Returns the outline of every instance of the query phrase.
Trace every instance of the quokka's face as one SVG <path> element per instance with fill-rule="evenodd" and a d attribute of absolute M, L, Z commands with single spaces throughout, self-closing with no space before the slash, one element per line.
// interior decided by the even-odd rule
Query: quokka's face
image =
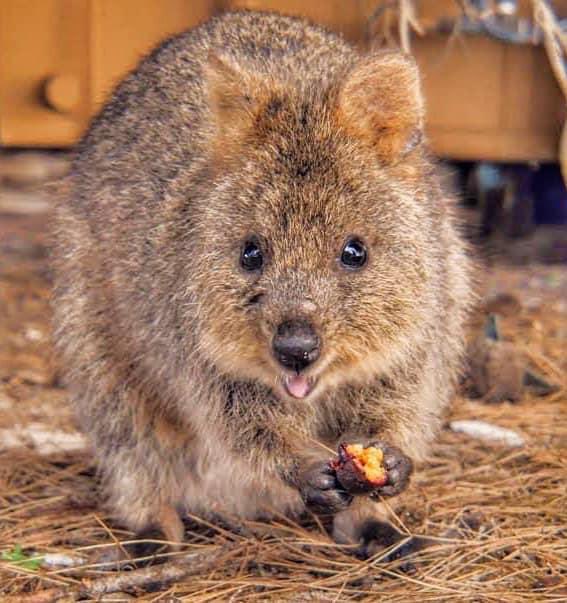
<path fill-rule="evenodd" d="M 203 302 L 198 308 L 201 350 L 223 372 L 240 380 L 260 380 L 280 398 L 313 400 L 330 388 L 345 384 L 370 382 L 407 342 L 411 330 L 420 322 L 420 307 L 426 294 L 427 270 L 427 235 L 412 184 L 394 180 L 373 160 L 368 168 L 360 163 L 366 157 L 346 147 L 313 162 L 313 149 L 281 169 L 281 157 L 255 156 L 237 173 L 223 179 L 210 195 L 197 232 L 204 233 L 198 246 L 204 255 L 197 261 L 205 268 L 200 286 Z M 359 160 L 359 165 L 354 169 L 351 162 Z"/>
<path fill-rule="evenodd" d="M 262 382 L 281 398 L 313 400 L 331 387 L 370 381 L 407 346 L 413 328 L 421 321 L 421 307 L 426 295 L 429 266 L 427 212 L 419 180 L 422 103 L 415 66 L 399 55 L 384 54 L 362 60 L 325 90 L 301 91 L 263 82 L 261 78 L 215 58 L 206 69 L 213 134 L 213 181 L 196 217 L 194 247 L 200 267 L 196 274 L 199 353 L 232 378 Z"/>

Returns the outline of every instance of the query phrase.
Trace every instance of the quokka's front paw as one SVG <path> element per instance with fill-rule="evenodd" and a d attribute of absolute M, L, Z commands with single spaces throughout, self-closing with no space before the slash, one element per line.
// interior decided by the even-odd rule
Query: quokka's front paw
<path fill-rule="evenodd" d="M 338 482 L 334 471 L 331 467 L 328 461 L 321 461 L 308 466 L 299 474 L 298 485 L 300 493 L 305 504 L 312 510 L 319 513 L 334 513 L 346 509 L 350 504 L 353 497 L 342 488 Z"/>
<path fill-rule="evenodd" d="M 413 463 L 411 459 L 402 452 L 399 448 L 389 445 L 382 441 L 375 441 L 368 445 L 381 449 L 384 455 L 383 460 L 387 475 L 387 480 L 384 485 L 378 488 L 369 495 L 373 498 L 377 498 L 378 496 L 391 497 L 398 495 L 405 490 L 409 483 L 410 477 L 413 471 Z"/>

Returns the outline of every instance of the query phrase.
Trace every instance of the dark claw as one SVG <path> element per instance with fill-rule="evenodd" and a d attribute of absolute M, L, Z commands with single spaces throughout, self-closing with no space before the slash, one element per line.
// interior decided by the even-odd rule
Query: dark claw
<path fill-rule="evenodd" d="M 524 372 L 523 385 L 533 388 L 536 395 L 541 396 L 545 396 L 554 393 L 560 389 L 557 385 L 549 382 L 542 376 L 528 369 Z"/>
<path fill-rule="evenodd" d="M 390 548 L 394 545 L 406 537 L 390 524 L 379 520 L 369 519 L 363 526 L 361 532 L 361 545 L 356 553 L 359 558 L 366 559 L 380 552 Z M 428 546 L 432 543 L 423 537 L 414 536 L 406 542 L 395 548 L 382 561 L 386 563 L 395 560 L 404 558 Z M 413 565 L 407 562 L 401 566 L 402 571 L 411 571 Z"/>
<path fill-rule="evenodd" d="M 330 474 L 322 473 L 322 472 L 312 476 L 308 483 L 312 487 L 321 490 L 329 490 L 336 487 L 336 481 L 334 476 Z"/>
<path fill-rule="evenodd" d="M 384 464 L 386 468 L 386 469 L 391 470 L 397 465 L 399 460 L 397 456 L 391 454 L 384 457 Z"/>
<path fill-rule="evenodd" d="M 347 508 L 352 500 L 352 496 L 341 488 L 336 479 L 334 472 L 327 461 L 318 463 L 307 468 L 300 476 L 299 481 L 299 489 L 303 500 L 307 506 L 320 513 L 333 513 Z"/>
<path fill-rule="evenodd" d="M 319 490 L 311 488 L 306 488 L 302 493 L 304 502 L 312 509 L 322 513 L 334 513 L 347 508 L 352 498 L 346 492 L 338 490 Z"/>
<path fill-rule="evenodd" d="M 380 496 L 385 497 L 392 497 L 400 493 L 402 491 L 397 489 L 397 488 L 393 486 L 386 485 L 379 488 L 375 491 L 370 494 L 370 498 L 379 498 Z"/>
<path fill-rule="evenodd" d="M 407 487 L 413 468 L 413 464 L 410 458 L 405 455 L 399 448 L 391 446 L 382 441 L 375 441 L 368 445 L 380 448 L 384 453 L 384 464 L 388 473 L 388 480 L 386 484 L 375 491 L 370 495 L 374 498 L 381 496 L 389 497 L 398 495 Z"/>
<path fill-rule="evenodd" d="M 136 534 L 137 541 L 126 545 L 124 545 L 124 549 L 133 559 L 138 558 L 149 557 L 168 549 L 165 543 L 161 544 L 154 541 L 159 540 L 166 540 L 166 538 L 161 530 L 153 527 L 150 527 Z"/>
<path fill-rule="evenodd" d="M 399 469 L 395 468 L 389 470 L 388 477 L 388 481 L 394 484 L 400 482 L 401 480 L 401 475 Z"/>

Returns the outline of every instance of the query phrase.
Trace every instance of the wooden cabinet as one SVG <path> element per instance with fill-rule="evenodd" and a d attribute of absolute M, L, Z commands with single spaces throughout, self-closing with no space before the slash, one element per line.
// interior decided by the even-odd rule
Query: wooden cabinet
<path fill-rule="evenodd" d="M 0 5 L 0 139 L 3 145 L 50 145 L 57 146 L 71 143 L 80 135 L 90 111 L 89 86 L 89 39 L 88 2 L 81 0 L 4 0 Z"/>
<path fill-rule="evenodd" d="M 152 47 L 167 35 L 181 31 L 196 24 L 210 15 L 212 2 L 205 0 L 0 0 L 0 143 L 5 146 L 43 146 L 58 147 L 71 145 L 79 138 L 89 119 L 114 85 Z"/>
<path fill-rule="evenodd" d="M 434 151 L 441 156 L 467 160 L 481 159 L 499 161 L 556 160 L 558 153 L 559 140 L 565 115 L 565 100 L 555 80 L 543 49 L 526 46 L 513 46 L 482 37 L 467 37 L 451 42 L 444 36 L 429 36 L 414 42 L 414 50 L 422 72 L 428 114 L 427 129 Z"/>
<path fill-rule="evenodd" d="M 136 64 L 140 57 L 166 36 L 196 25 L 218 11 L 243 8 L 281 11 L 286 14 L 305 16 L 341 33 L 354 42 L 362 45 L 369 18 L 381 2 L 377 0 L 326 0 L 322 2 L 290 0 L 0 0 L 0 143 L 10 146 L 69 146 L 77 140 L 90 118 L 119 79 Z M 565 114 L 565 101 L 555 81 L 542 48 L 529 46 L 512 46 L 483 37 L 463 34 L 458 36 L 429 35 L 413 38 L 413 50 L 421 67 L 428 108 L 427 130 L 433 150 L 440 155 L 453 158 L 505 161 L 556 160 L 559 137 Z M 444 14 L 458 15 L 457 3 L 452 0 L 416 0 L 419 18 L 426 24 L 434 23 Z M 557 0 L 553 4 L 560 14 L 567 15 L 567 0 Z M 526 11 L 530 5 L 524 0 L 521 9 Z"/>

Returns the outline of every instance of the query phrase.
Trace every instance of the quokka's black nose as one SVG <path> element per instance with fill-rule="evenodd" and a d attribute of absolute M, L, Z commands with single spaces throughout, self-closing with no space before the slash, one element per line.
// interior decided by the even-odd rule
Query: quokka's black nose
<path fill-rule="evenodd" d="M 274 355 L 280 364 L 287 368 L 298 372 L 304 369 L 311 364 L 318 358 L 320 349 L 320 341 L 312 325 L 305 321 L 287 321 L 280 324 L 273 339 L 272 345 Z"/>

